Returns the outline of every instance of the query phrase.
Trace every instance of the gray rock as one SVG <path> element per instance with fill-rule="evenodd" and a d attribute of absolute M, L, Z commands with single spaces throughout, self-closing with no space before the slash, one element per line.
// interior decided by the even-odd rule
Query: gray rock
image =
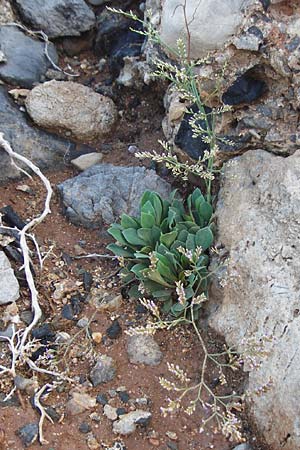
<path fill-rule="evenodd" d="M 161 362 L 163 355 L 160 350 L 159 346 L 152 336 L 142 334 L 138 335 L 129 336 L 127 342 L 127 350 L 129 359 L 131 363 L 136 364 L 144 364 L 153 366 L 157 365 Z"/>
<path fill-rule="evenodd" d="M 11 338 L 13 335 L 13 325 L 11 324 L 4 330 L 0 330 L 0 342 L 7 342 L 7 338 Z"/>
<path fill-rule="evenodd" d="M 150 420 L 152 416 L 150 412 L 141 410 L 137 410 L 123 415 L 122 414 L 121 418 L 113 423 L 113 429 L 114 433 L 122 435 L 128 435 L 134 432 L 138 424 L 145 426 Z"/>
<path fill-rule="evenodd" d="M 75 82 L 61 81 L 52 80 L 35 87 L 28 95 L 25 102 L 26 108 L 33 121 L 38 125 L 44 128 L 69 135 L 81 141 L 93 140 L 101 138 L 111 132 L 117 118 L 117 110 L 112 100 L 106 97 L 96 93 L 90 88 Z"/>
<path fill-rule="evenodd" d="M 105 416 L 110 420 L 114 421 L 115 420 L 118 418 L 117 409 L 117 408 L 110 406 L 112 405 L 106 404 L 104 407 L 103 411 Z"/>
<path fill-rule="evenodd" d="M 284 442 L 284 450 L 294 450 L 300 447 L 299 403 L 298 398 L 300 379 L 300 354 L 298 350 L 300 338 L 300 310 L 299 306 L 300 288 L 299 282 L 300 260 L 300 191 L 299 187 L 300 169 L 300 151 L 287 158 L 276 156 L 261 150 L 247 152 L 242 156 L 227 163 L 224 168 L 224 175 L 217 205 L 216 214 L 218 225 L 217 247 L 224 246 L 229 255 L 226 274 L 220 287 L 216 281 L 210 300 L 215 302 L 216 311 L 212 314 L 210 322 L 213 328 L 224 335 L 229 346 L 233 346 L 244 355 L 244 370 L 249 371 L 249 411 L 263 437 L 272 450 L 281 450 Z M 251 337 L 267 354 L 262 358 L 257 351 L 256 362 L 262 361 L 260 367 L 256 368 L 247 351 L 247 341 Z M 274 341 L 268 342 L 263 336 L 270 336 Z M 264 392 L 264 385 L 269 388 Z"/>
<path fill-rule="evenodd" d="M 38 425 L 37 423 L 31 423 L 25 425 L 18 429 L 16 433 L 20 438 L 22 442 L 22 443 L 25 447 L 29 447 L 32 444 L 37 440 L 39 430 Z"/>
<path fill-rule="evenodd" d="M 0 251 L 0 305 L 4 305 L 18 300 L 19 296 L 19 284 L 14 274 L 14 272 L 7 257 L 3 251 Z"/>
<path fill-rule="evenodd" d="M 88 0 L 89 3 L 94 6 L 99 6 L 109 2 L 111 0 Z"/>
<path fill-rule="evenodd" d="M 66 414 L 72 416 L 80 414 L 83 412 L 95 407 L 96 405 L 96 400 L 87 394 L 85 393 L 73 392 L 72 395 L 71 399 L 66 403 Z"/>
<path fill-rule="evenodd" d="M 62 195 L 67 217 L 75 224 L 82 225 L 88 228 L 96 228 L 102 226 L 103 223 L 110 224 L 118 219 L 122 213 L 134 215 L 138 213 L 139 202 L 141 197 L 145 190 L 152 190 L 157 192 L 164 198 L 168 197 L 171 191 L 171 186 L 157 175 L 154 171 L 145 169 L 144 167 L 120 167 L 109 164 L 100 164 L 92 167 L 76 177 L 68 180 L 57 186 Z"/>
<path fill-rule="evenodd" d="M 241 444 L 240 444 L 233 449 L 234 450 L 252 450 L 251 446 L 247 443 L 243 443 Z"/>
<path fill-rule="evenodd" d="M 222 47 L 225 43 L 235 32 L 242 21 L 243 17 L 243 9 L 250 4 L 254 3 L 254 0 L 203 0 L 200 5 L 199 0 L 190 0 L 187 3 L 187 17 L 189 24 L 189 29 L 192 37 L 191 42 L 191 57 L 195 59 L 207 54 L 207 52 Z M 183 8 L 177 8 L 178 0 L 165 0 L 162 7 L 161 30 L 161 38 L 164 43 L 173 48 L 179 38 L 186 40 L 186 28 L 184 20 Z"/>
<path fill-rule="evenodd" d="M 90 373 L 90 379 L 94 387 L 98 386 L 100 384 L 108 382 L 114 379 L 116 375 L 116 367 L 115 362 L 112 358 L 105 355 L 100 355 L 97 360 L 96 364 L 93 368 Z"/>
<path fill-rule="evenodd" d="M 45 74 L 47 70 L 51 65 L 50 61 L 46 58 L 44 49 L 46 44 L 25 34 L 17 27 L 6 25 L 0 26 L 0 48 L 6 57 L 6 62 L 0 64 L 0 78 L 7 83 L 20 86 L 26 88 L 31 88 L 35 82 L 40 82 L 41 76 Z M 48 49 L 49 55 L 56 65 L 58 62 L 58 56 L 54 45 L 49 42 Z"/>
<path fill-rule="evenodd" d="M 82 328 L 83 328 L 87 327 L 89 323 L 89 319 L 84 317 L 84 318 L 79 319 L 77 323 L 76 324 L 77 327 Z"/>
<path fill-rule="evenodd" d="M 96 164 L 100 163 L 103 157 L 102 153 L 92 152 L 94 153 L 90 153 L 83 155 L 82 155 L 72 160 L 71 163 L 78 169 L 82 171 L 83 171 Z"/>
<path fill-rule="evenodd" d="M 33 395 L 36 390 L 38 390 L 39 386 L 37 380 L 32 379 L 23 377 L 23 376 L 18 375 L 14 378 L 14 382 L 16 389 L 24 391 L 30 395 Z"/>
<path fill-rule="evenodd" d="M 66 155 L 72 144 L 69 142 L 32 127 L 27 123 L 25 115 L 16 107 L 8 97 L 4 88 L 0 85 L 0 116 L 1 130 L 4 134 L 4 137 L 9 140 L 14 150 L 19 153 L 28 158 L 42 169 L 53 167 L 58 168 L 64 166 L 64 155 Z M 20 176 L 20 172 L 12 165 L 9 158 L 4 150 L 0 149 L 0 182 Z"/>
<path fill-rule="evenodd" d="M 33 27 L 39 30 L 42 29 L 50 38 L 54 38 L 64 36 L 77 36 L 81 33 L 89 30 L 93 28 L 95 24 L 95 17 L 94 13 L 83 0 L 17 0 L 14 2 L 23 19 Z"/>

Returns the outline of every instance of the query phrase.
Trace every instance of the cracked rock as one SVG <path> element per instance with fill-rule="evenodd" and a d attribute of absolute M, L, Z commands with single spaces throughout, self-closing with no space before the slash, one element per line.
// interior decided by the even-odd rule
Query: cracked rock
<path fill-rule="evenodd" d="M 159 346 L 152 336 L 146 335 L 141 334 L 128 337 L 127 346 L 127 350 L 129 359 L 131 363 L 136 364 L 144 364 L 152 366 L 158 365 L 161 361 L 163 356 L 162 352 L 160 350 Z"/>

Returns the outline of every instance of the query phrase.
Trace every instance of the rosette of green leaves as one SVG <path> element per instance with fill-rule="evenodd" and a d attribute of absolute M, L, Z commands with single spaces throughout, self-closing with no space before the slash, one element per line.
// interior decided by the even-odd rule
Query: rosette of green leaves
<path fill-rule="evenodd" d="M 213 235 L 210 224 L 213 212 L 211 205 L 206 201 L 198 187 L 188 198 L 185 206 L 182 200 L 176 198 L 176 191 L 172 194 L 170 200 L 164 200 L 155 192 L 146 191 L 141 200 L 139 217 L 134 217 L 123 214 L 120 223 L 111 225 L 108 231 L 117 242 L 107 247 L 116 255 L 124 258 L 125 266 L 122 271 L 123 279 L 126 283 L 137 281 L 131 289 L 131 295 L 142 296 L 136 287 L 141 286 L 149 294 L 164 303 L 163 310 L 176 316 L 181 315 L 190 302 L 194 297 L 206 292 L 207 288 L 208 272 L 207 268 L 208 262 L 207 250 L 213 244 Z M 179 280 L 184 287 L 185 302 L 178 302 L 176 287 Z"/>

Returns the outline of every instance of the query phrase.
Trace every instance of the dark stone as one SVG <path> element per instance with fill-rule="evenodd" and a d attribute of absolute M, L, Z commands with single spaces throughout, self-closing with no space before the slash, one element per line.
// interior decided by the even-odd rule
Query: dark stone
<path fill-rule="evenodd" d="M 149 425 L 151 418 L 152 417 L 146 417 L 148 418 L 143 417 L 134 422 L 138 425 L 139 425 L 143 427 L 147 427 Z"/>
<path fill-rule="evenodd" d="M 99 404 L 103 405 L 104 407 L 107 403 L 108 405 L 108 399 L 106 395 L 104 394 L 98 394 L 96 398 L 96 402 Z"/>
<path fill-rule="evenodd" d="M 93 278 L 90 272 L 85 271 L 83 274 L 83 280 L 84 288 L 86 292 L 90 292 L 93 280 Z"/>
<path fill-rule="evenodd" d="M 0 392 L 0 408 L 11 407 L 17 407 L 21 406 L 20 403 L 19 399 L 17 395 L 12 395 L 8 400 L 4 401 L 4 400 L 6 396 L 4 393 Z"/>
<path fill-rule="evenodd" d="M 123 403 L 128 403 L 130 399 L 130 398 L 129 394 L 125 391 L 120 391 L 119 390 L 118 395 L 120 399 Z"/>
<path fill-rule="evenodd" d="M 56 409 L 51 406 L 46 406 L 48 407 L 45 407 L 46 412 L 49 416 L 54 422 L 58 423 L 61 418 L 61 414 L 59 414 L 56 410 Z"/>
<path fill-rule="evenodd" d="M 85 300 L 85 297 L 79 294 L 71 297 L 71 304 L 73 309 L 74 315 L 76 315 L 80 314 L 83 308 L 83 304 Z"/>
<path fill-rule="evenodd" d="M 182 120 L 178 131 L 174 141 L 175 145 L 177 146 L 189 155 L 193 159 L 197 160 L 203 156 L 205 150 L 209 150 L 209 144 L 208 144 L 202 140 L 204 139 L 200 136 L 196 138 L 193 137 L 193 131 L 189 123 L 191 116 L 191 112 L 186 112 Z M 202 119 L 196 122 L 205 130 L 207 130 L 206 120 Z M 198 107 L 194 103 L 189 109 L 194 113 L 198 113 L 199 111 Z M 205 112 L 207 114 L 211 113 L 211 108 L 204 106 Z M 211 127 L 211 116 L 208 116 L 209 124 Z"/>
<path fill-rule="evenodd" d="M 222 155 L 223 157 L 228 155 L 228 157 L 233 157 L 233 156 L 241 154 L 241 152 L 245 150 L 252 139 L 252 134 L 248 133 L 241 136 L 232 136 L 230 135 L 226 136 L 222 136 L 223 139 L 227 139 L 225 141 L 223 140 L 218 142 L 219 151 Z M 228 143 L 230 140 L 231 144 Z"/>
<path fill-rule="evenodd" d="M 264 37 L 262 32 L 259 28 L 255 26 L 251 26 L 247 31 L 251 34 L 257 37 L 258 37 L 262 42 Z"/>
<path fill-rule="evenodd" d="M 30 325 L 31 321 L 32 322 L 34 315 L 32 311 L 30 310 L 25 310 L 21 312 L 20 315 L 21 320 L 27 325 Z"/>
<path fill-rule="evenodd" d="M 122 407 L 118 408 L 117 408 L 116 412 L 118 416 L 121 416 L 127 413 L 126 409 Z"/>
<path fill-rule="evenodd" d="M 4 134 L 5 139 L 9 141 L 15 151 L 26 157 L 38 165 L 41 170 L 52 167 L 59 168 L 64 166 L 64 156 L 68 151 L 70 146 L 70 142 L 33 127 L 29 126 L 26 119 L 26 115 L 19 110 L 7 95 L 4 87 L 0 85 L 0 116 L 1 130 Z M 0 148 L 0 182 L 20 176 L 20 172 L 11 164 L 9 156 Z M 19 163 L 22 168 L 27 167 Z"/>
<path fill-rule="evenodd" d="M 73 320 L 74 318 L 74 312 L 71 304 L 67 304 L 63 306 L 61 313 L 62 317 L 67 320 Z"/>
<path fill-rule="evenodd" d="M 84 434 L 86 434 L 90 432 L 91 431 L 91 427 L 90 424 L 86 423 L 87 422 L 82 422 L 79 427 L 79 431 Z"/>
<path fill-rule="evenodd" d="M 17 27 L 4 25 L 0 26 L 0 47 L 6 58 L 6 62 L 0 64 L 0 78 L 7 83 L 20 86 L 26 88 L 32 88 L 34 83 L 40 82 L 42 76 L 44 76 L 48 68 L 52 66 L 50 62 L 45 55 L 44 47 L 44 43 L 27 35 Z M 56 65 L 58 62 L 58 56 L 54 45 L 49 42 L 48 49 L 49 55 Z"/>
<path fill-rule="evenodd" d="M 271 1 L 272 0 L 260 0 L 260 1 L 263 6 L 265 11 L 267 11 L 270 5 Z"/>
<path fill-rule="evenodd" d="M 83 0 L 15 0 L 14 3 L 24 21 L 28 23 L 33 27 L 39 30 L 43 30 L 50 38 L 66 36 L 78 36 L 83 32 L 87 31 L 93 28 L 95 24 L 95 17 L 94 13 Z"/>
<path fill-rule="evenodd" d="M 106 331 L 106 335 L 111 339 L 116 339 L 121 335 L 122 329 L 118 321 L 119 320 L 114 320 L 112 324 L 108 328 Z"/>
<path fill-rule="evenodd" d="M 46 323 L 41 326 L 33 329 L 31 332 L 32 338 L 34 338 L 41 341 L 42 344 L 46 344 L 49 342 L 53 342 L 55 339 L 56 334 L 55 333 L 52 329 L 49 323 Z"/>
<path fill-rule="evenodd" d="M 168 449 L 173 450 L 178 450 L 178 445 L 174 442 L 169 441 L 168 443 L 167 441 L 167 445 Z"/>
<path fill-rule="evenodd" d="M 10 205 L 6 205 L 8 206 L 2 207 L 0 210 L 1 215 L 2 213 L 2 218 L 7 225 L 13 228 L 17 227 L 20 231 L 26 224 L 14 210 Z"/>
<path fill-rule="evenodd" d="M 116 14 L 106 10 L 104 10 L 97 18 L 97 25 L 98 31 L 95 43 L 95 51 L 100 56 L 109 56 L 110 60 L 109 61 L 111 71 L 116 77 L 123 65 L 123 58 L 126 56 L 138 56 L 141 52 L 141 48 L 145 38 L 141 35 L 130 30 L 130 27 L 137 29 L 141 29 L 141 25 L 119 14 Z"/>
<path fill-rule="evenodd" d="M 145 306 L 140 303 L 138 303 L 135 308 L 135 312 L 138 314 L 147 314 L 148 310 Z"/>
<path fill-rule="evenodd" d="M 285 45 L 286 49 L 290 52 L 292 52 L 296 50 L 300 44 L 300 38 L 299 36 L 295 36 L 292 40 Z"/>
<path fill-rule="evenodd" d="M 37 423 L 31 423 L 23 426 L 16 431 L 16 433 L 20 438 L 22 442 L 22 444 L 26 447 L 28 447 L 36 441 L 38 437 L 39 428 Z"/>
<path fill-rule="evenodd" d="M 238 78 L 229 89 L 224 94 L 222 99 L 225 104 L 230 105 L 238 105 L 244 103 L 248 104 L 253 102 L 261 97 L 265 93 L 267 89 L 267 85 L 264 81 L 255 79 L 251 77 L 249 73 L 246 73 Z"/>

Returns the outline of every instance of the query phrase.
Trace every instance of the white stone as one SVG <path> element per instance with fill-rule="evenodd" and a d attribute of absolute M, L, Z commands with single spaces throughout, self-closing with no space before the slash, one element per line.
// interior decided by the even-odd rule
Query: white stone
<path fill-rule="evenodd" d="M 113 423 L 113 429 L 114 433 L 122 435 L 128 435 L 134 432 L 139 421 L 146 421 L 150 420 L 152 416 L 150 412 L 141 410 L 137 410 L 123 415 L 122 414 L 121 418 Z"/>
<path fill-rule="evenodd" d="M 298 18 L 290 23 L 287 28 L 287 33 L 292 36 L 296 35 L 300 36 L 300 18 Z"/>
<path fill-rule="evenodd" d="M 103 157 L 102 153 L 93 152 L 91 153 L 85 154 L 78 157 L 72 160 L 71 163 L 78 169 L 82 171 L 83 171 L 96 164 L 100 163 Z"/>
<path fill-rule="evenodd" d="M 195 59 L 202 57 L 210 51 L 221 48 L 230 37 L 235 34 L 243 19 L 243 11 L 246 7 L 254 2 L 254 0 L 188 0 L 187 3 L 186 13 L 191 37 L 191 57 Z M 183 9 L 179 4 L 178 0 L 165 0 L 163 4 L 161 22 L 161 38 L 163 42 L 169 46 L 174 48 L 178 39 L 181 38 L 187 43 L 187 35 Z"/>
<path fill-rule="evenodd" d="M 19 284 L 14 274 L 14 272 L 7 257 L 3 251 L 0 251 L 0 305 L 4 305 L 18 300 L 19 296 Z"/>

